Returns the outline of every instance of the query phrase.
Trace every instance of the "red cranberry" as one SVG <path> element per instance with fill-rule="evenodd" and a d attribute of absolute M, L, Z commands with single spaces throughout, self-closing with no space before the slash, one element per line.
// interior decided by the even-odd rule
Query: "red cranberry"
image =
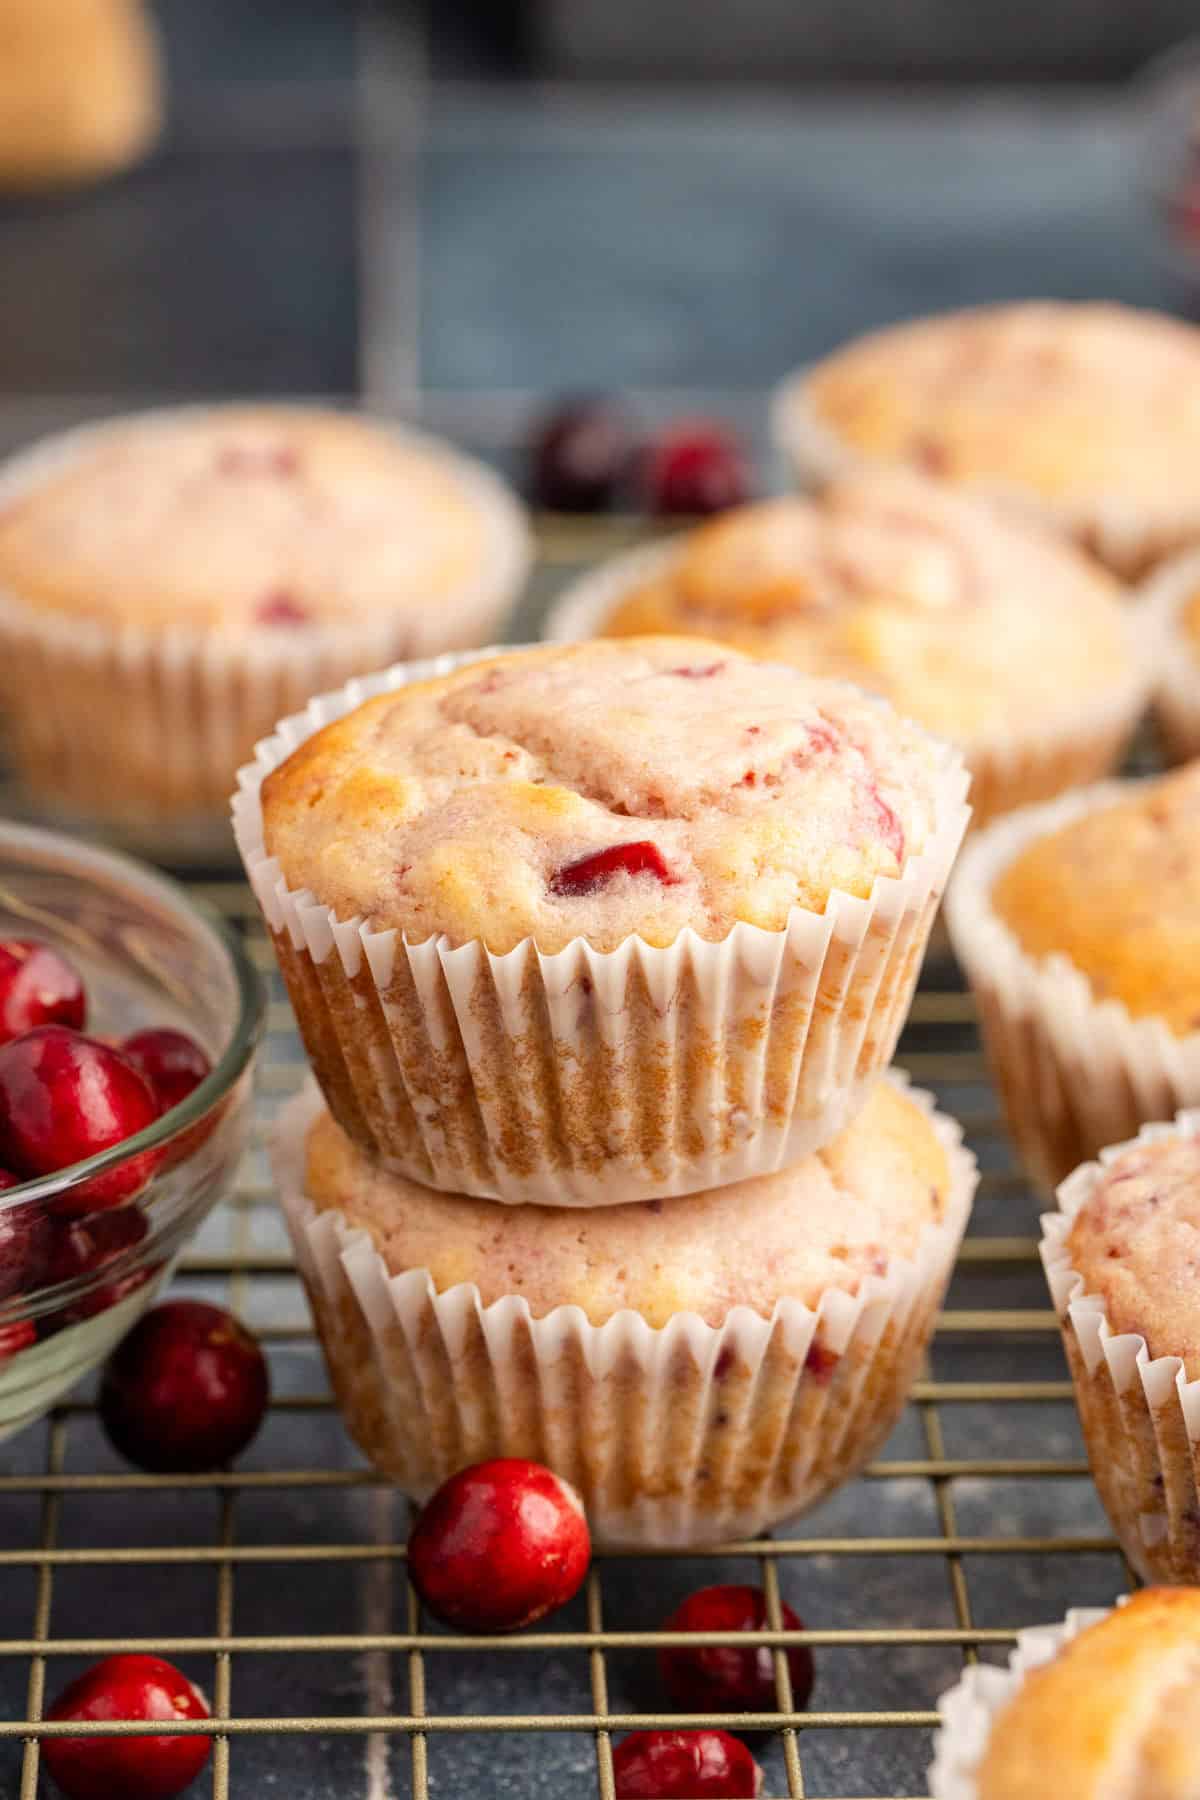
<path fill-rule="evenodd" d="M 160 1108 L 164 1112 L 176 1106 L 202 1082 L 212 1070 L 210 1059 L 198 1043 L 184 1032 L 168 1028 L 142 1030 L 125 1039 L 120 1046 L 121 1051 L 135 1066 L 150 1085 Z"/>
<path fill-rule="evenodd" d="M 86 1014 L 86 1000 L 82 981 L 70 964 L 50 946 L 31 940 L 13 939 L 0 941 L 0 1043 L 6 1042 L 37 1026 L 54 1023 L 82 1030 Z"/>
<path fill-rule="evenodd" d="M 288 626 L 309 623 L 310 615 L 308 609 L 285 590 L 281 589 L 267 594 L 255 608 L 254 623 L 272 626 Z"/>
<path fill-rule="evenodd" d="M 147 1235 L 148 1227 L 142 1212 L 132 1205 L 89 1215 L 86 1219 L 52 1219 L 53 1233 L 45 1269 L 45 1286 L 56 1286 L 94 1274 L 133 1251 Z M 55 1331 L 99 1315 L 149 1281 L 160 1265 L 143 1265 L 95 1285 L 47 1319 L 45 1328 Z"/>
<path fill-rule="evenodd" d="M 148 1084 L 124 1054 L 106 1044 L 57 1024 L 37 1027 L 0 1048 L 0 1142 L 6 1162 L 26 1178 L 55 1173 L 119 1143 L 153 1123 L 160 1111 Z M 59 1196 L 53 1204 L 56 1211 L 74 1216 L 123 1203 L 145 1185 L 160 1158 L 158 1152 L 145 1152 Z"/>
<path fill-rule="evenodd" d="M 590 1537 L 581 1500 L 571 1486 L 542 1465 L 516 1458 L 487 1461 L 460 1471 L 440 1487 L 421 1512 L 408 1543 L 408 1574 L 427 1608 L 446 1623 L 465 1630 L 492 1633 L 512 1631 L 535 1622 L 570 1599 L 583 1583 L 590 1562 Z"/>
<path fill-rule="evenodd" d="M 567 404 L 547 418 L 536 431 L 532 451 L 531 493 L 536 505 L 549 509 L 577 513 L 595 513 L 610 507 L 631 461 L 631 440 L 627 419 L 614 407 L 600 398 L 586 398 Z"/>
<path fill-rule="evenodd" d="M 33 1345 L 36 1341 L 37 1335 L 36 1328 L 32 1320 L 24 1319 L 0 1325 L 0 1364 Z"/>
<path fill-rule="evenodd" d="M 19 1292 L 28 1292 L 43 1284 L 53 1227 L 43 1206 L 27 1202 L 23 1204 L 0 1205 L 0 1304 Z M 0 1168 L 0 1192 L 19 1185 L 17 1178 L 7 1171 Z"/>
<path fill-rule="evenodd" d="M 684 1731 L 657 1730 L 634 1733 L 616 1746 L 613 1755 L 616 1800 L 752 1800 L 760 1791 L 761 1771 L 743 1742 L 724 1731 L 708 1729 Z"/>
<path fill-rule="evenodd" d="M 194 1780 L 210 1758 L 211 1739 L 202 1735 L 147 1736 L 47 1738 L 42 1741 L 41 1760 L 68 1800 L 172 1800 Z M 199 1690 L 172 1664 L 150 1654 L 115 1655 L 95 1664 L 65 1689 L 46 1714 L 49 1720 L 92 1721 L 139 1720 L 158 1722 L 209 1718 L 209 1709 Z"/>
<path fill-rule="evenodd" d="M 773 1651 L 763 1646 L 740 1648 L 733 1644 L 692 1649 L 663 1649 L 658 1661 L 663 1682 L 673 1701 L 686 1711 L 709 1713 L 736 1711 L 764 1712 L 777 1706 Z M 763 1591 L 754 1586 L 718 1585 L 699 1589 L 688 1596 L 665 1623 L 666 1631 L 733 1631 L 760 1632 L 768 1626 Z M 814 1668 L 811 1652 L 804 1646 L 786 1652 L 795 1710 L 805 1707 L 813 1686 Z M 792 1630 L 802 1629 L 801 1620 L 784 1604 L 781 1609 L 783 1627 Z"/>
<path fill-rule="evenodd" d="M 230 1313 L 201 1301 L 174 1300 L 155 1307 L 143 1316 L 107 1363 L 97 1403 L 106 1432 L 118 1451 L 138 1466 L 155 1473 L 194 1473 L 209 1470 L 231 1461 L 246 1447 L 260 1427 L 270 1393 L 267 1365 L 258 1342 Z"/>
<path fill-rule="evenodd" d="M 707 515 L 740 504 L 749 498 L 751 484 L 748 466 L 741 444 L 724 426 L 708 421 L 700 420 L 677 425 L 664 432 L 647 459 L 645 478 L 651 510 L 660 515 Z"/>
<path fill-rule="evenodd" d="M 615 845 L 584 857 L 556 871 L 550 879 L 550 891 L 559 897 L 578 897 L 593 893 L 616 875 L 624 873 L 632 876 L 649 875 L 664 885 L 675 885 L 678 879 L 672 874 L 657 845 L 650 840 Z"/>

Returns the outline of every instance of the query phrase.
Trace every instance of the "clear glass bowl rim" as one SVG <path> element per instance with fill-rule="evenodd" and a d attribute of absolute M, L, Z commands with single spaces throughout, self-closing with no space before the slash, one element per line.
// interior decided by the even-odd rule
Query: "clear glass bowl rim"
<path fill-rule="evenodd" d="M 141 1153 L 161 1147 L 199 1121 L 231 1091 L 250 1062 L 264 1029 L 266 1005 L 265 986 L 235 931 L 219 915 L 198 904 L 183 884 L 132 857 L 51 831 L 0 820 L 0 850 L 18 858 L 23 850 L 69 856 L 81 876 L 110 874 L 149 892 L 168 908 L 197 924 L 226 956 L 232 968 L 237 992 L 238 1014 L 231 1038 L 206 1078 L 188 1096 L 145 1129 L 98 1154 L 52 1174 L 32 1179 L 0 1194 L 0 1211 L 53 1198 Z"/>

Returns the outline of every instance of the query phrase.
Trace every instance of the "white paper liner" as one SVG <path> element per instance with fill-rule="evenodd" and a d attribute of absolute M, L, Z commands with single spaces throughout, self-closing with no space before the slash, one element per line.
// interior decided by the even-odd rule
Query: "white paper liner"
<path fill-rule="evenodd" d="M 972 831 L 1004 812 L 1045 800 L 1066 789 L 1098 780 L 1118 766 L 1145 706 L 1153 672 L 1132 616 L 1128 628 L 1128 673 L 1110 693 L 1065 706 L 1052 718 L 1039 720 L 1022 711 L 1017 695 L 1002 728 L 979 735 L 961 746 L 971 777 Z M 568 585 L 548 613 L 542 635 L 550 642 L 570 642 L 593 637 L 613 610 L 631 591 L 663 575 L 679 554 L 679 541 L 667 540 L 617 555 Z M 1200 736 L 1200 669 L 1196 677 L 1197 731 Z"/>
<path fill-rule="evenodd" d="M 1186 761 L 1200 754 L 1200 647 L 1181 633 L 1177 622 L 1183 606 L 1200 591 L 1200 550 L 1195 550 L 1168 561 L 1143 588 L 1142 611 L 1155 664 L 1154 701 L 1158 724 L 1168 752 L 1173 761 Z"/>
<path fill-rule="evenodd" d="M 970 482 L 970 490 L 1065 535 L 1127 582 L 1141 579 L 1159 563 L 1200 540 L 1200 506 L 1194 502 L 1151 512 L 1114 494 L 1087 500 L 1052 499 L 1016 482 L 980 479 Z M 777 386 L 770 403 L 770 432 L 799 487 L 818 489 L 844 475 L 880 460 L 847 443 L 812 404 L 809 388 L 811 369 L 798 370 Z"/>
<path fill-rule="evenodd" d="M 1170 1119 L 1180 1107 L 1200 1103 L 1200 1031 L 1176 1037 L 1161 1017 L 1134 1017 L 1118 999 L 1097 1000 L 1085 975 L 1060 954 L 1037 959 L 1027 953 L 991 906 L 991 893 L 1000 874 L 1030 842 L 1134 791 L 1136 783 L 1110 781 L 1000 819 L 969 842 L 946 894 L 945 914 L 953 946 L 976 997 L 986 1048 L 1011 1132 L 1031 1175 L 1047 1194 L 1078 1165 L 1097 1156 L 1106 1144 L 1129 1137 L 1146 1121 Z"/>
<path fill-rule="evenodd" d="M 111 821 L 133 842 L 179 850 L 228 843 L 226 808 L 232 776 L 260 736 L 317 692 L 396 659 L 485 643 L 500 630 L 529 570 L 530 538 L 522 507 L 494 473 L 439 440 L 375 419 L 391 436 L 443 465 L 463 487 L 485 522 L 486 551 L 478 579 L 403 617 L 373 616 L 293 632 L 257 626 L 227 635 L 180 628 L 159 631 L 61 613 L 0 586 L 0 682 L 12 755 L 22 782 L 40 805 L 61 817 Z M 192 406 L 119 417 L 54 435 L 0 467 L 0 506 L 34 487 L 111 433 L 144 419 L 167 422 L 220 409 Z"/>
<path fill-rule="evenodd" d="M 579 938 L 555 954 L 539 953 L 529 940 L 501 956 L 474 942 L 455 948 L 439 937 L 414 945 L 394 930 L 373 933 L 358 919 L 341 920 L 306 891 L 292 892 L 264 846 L 260 790 L 265 776 L 314 732 L 374 695 L 453 670 L 464 659 L 452 656 L 390 669 L 318 698 L 257 747 L 255 762 L 242 770 L 233 804 L 235 839 L 274 941 L 308 1054 L 338 1124 L 369 1153 L 425 1185 L 517 1202 L 593 1206 L 693 1192 L 785 1166 L 833 1137 L 861 1103 L 867 1081 L 889 1062 L 909 1007 L 929 931 L 968 817 L 966 773 L 958 753 L 942 745 L 933 836 L 897 877 L 877 877 L 866 900 L 835 891 L 822 915 L 795 907 L 784 930 L 768 931 L 742 922 L 716 944 L 687 929 L 666 949 L 632 938 L 615 951 L 601 953 Z"/>
<path fill-rule="evenodd" d="M 1043 1216 L 1040 1252 L 1056 1312 L 1059 1317 L 1093 1475 L 1113 1527 L 1131 1564 L 1144 1579 L 1172 1584 L 1200 1583 L 1200 1380 L 1187 1381 L 1182 1358 L 1165 1354 L 1152 1358 L 1141 1334 L 1112 1332 L 1101 1297 L 1087 1293 L 1083 1278 L 1071 1266 L 1067 1240 L 1075 1217 L 1090 1198 L 1111 1163 L 1136 1146 L 1175 1137 L 1200 1135 L 1200 1110 L 1184 1110 L 1172 1122 L 1145 1124 L 1133 1140 L 1104 1148 L 1098 1160 L 1079 1167 L 1057 1188 L 1058 1211 Z"/>
<path fill-rule="evenodd" d="M 629 1309 L 594 1327 L 581 1308 L 567 1304 L 537 1319 L 515 1294 L 485 1306 L 473 1282 L 437 1293 L 426 1269 L 390 1276 L 369 1235 L 333 1211 L 316 1212 L 304 1193 L 305 1139 L 323 1101 L 312 1083 L 280 1113 L 271 1143 L 275 1177 L 338 1397 L 352 1435 L 373 1463 L 419 1501 L 458 1468 L 495 1455 L 542 1460 L 580 1488 L 595 1538 L 611 1545 L 678 1546 L 750 1535 L 813 1504 L 867 1462 L 893 1428 L 927 1345 L 973 1200 L 978 1171 L 958 1125 L 895 1075 L 930 1119 L 950 1163 L 951 1183 L 944 1220 L 924 1230 L 912 1261 L 896 1258 L 886 1276 L 868 1276 L 858 1296 L 830 1289 L 815 1310 L 782 1298 L 769 1318 L 739 1305 L 718 1329 L 685 1312 L 656 1329 Z M 805 1366 L 816 1337 L 838 1363 Z"/>
<path fill-rule="evenodd" d="M 1111 1608 L 1081 1608 L 1070 1610 L 1061 1624 L 1032 1627 L 1020 1632 L 1006 1668 L 978 1663 L 966 1669 L 958 1683 L 938 1700 L 942 1724 L 937 1732 L 930 1781 L 932 1800 L 978 1800 L 977 1771 L 985 1753 L 996 1717 L 1012 1701 L 1028 1674 L 1054 1660 L 1071 1640 L 1109 1615 Z M 1054 1792 L 1052 1760 L 1047 1762 L 1047 1793 Z"/>

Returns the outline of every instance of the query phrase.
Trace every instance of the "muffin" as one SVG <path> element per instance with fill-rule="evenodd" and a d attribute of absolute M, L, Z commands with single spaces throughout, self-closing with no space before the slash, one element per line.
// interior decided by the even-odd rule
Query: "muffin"
<path fill-rule="evenodd" d="M 1138 633 L 1118 583 L 1072 547 L 1023 521 L 1006 519 L 984 502 L 906 469 L 875 469 L 836 481 L 820 499 L 782 498 L 737 508 L 680 539 L 614 559 L 569 590 L 552 616 L 547 634 L 555 639 L 681 631 L 698 632 L 758 655 L 791 662 L 811 673 L 855 681 L 887 696 L 899 711 L 963 747 L 971 773 L 974 822 L 1101 777 L 1118 762 L 1145 700 L 1149 680 Z"/>
<path fill-rule="evenodd" d="M 403 656 L 487 641 L 501 624 L 525 572 L 527 539 L 520 509 L 491 475 L 436 443 L 349 415 L 297 407 L 245 405 L 160 411 L 77 430 L 15 458 L 0 475 L 0 685 L 19 773 L 40 803 L 71 812 L 160 830 L 221 817 L 235 771 L 261 736 L 321 687 Z"/>
<path fill-rule="evenodd" d="M 1102 784 L 1002 819 L 972 841 L 947 895 L 946 916 L 951 938 L 978 1002 L 984 1037 L 1013 1136 L 1031 1173 L 1047 1191 L 1113 1140 L 1132 1135 L 1143 1121 L 1168 1118 L 1181 1106 L 1200 1103 L 1200 762 L 1151 781 Z"/>
<path fill-rule="evenodd" d="M 33 190 L 94 180 L 130 166 L 150 149 L 161 127 L 161 61 L 157 36 L 142 0 L 0 0 L 0 189 Z"/>
<path fill-rule="evenodd" d="M 592 1205 L 694 1191 L 781 1166 L 833 1136 L 894 1049 L 943 882 L 965 825 L 965 773 L 956 754 L 860 692 L 692 638 L 649 638 L 534 650 L 488 660 L 404 666 L 316 703 L 259 749 L 235 803 L 235 833 L 278 952 L 306 1047 L 335 1118 L 363 1148 L 419 1182 L 514 1201 Z"/>
<path fill-rule="evenodd" d="M 940 1704 L 943 1719 L 931 1775 L 933 1800 L 1034 1800 L 1052 1790 L 1067 1800 L 1195 1800 L 1200 1780 L 1200 1592 L 1166 1587 L 1143 1589 L 1111 1611 L 1084 1608 L 1069 1613 L 1063 1625 L 1021 1631 L 1007 1670 L 984 1664 L 971 1667 Z"/>
<path fill-rule="evenodd" d="M 803 484 L 821 484 L 863 462 L 902 462 L 1000 498 L 1066 533 L 1127 579 L 1140 575 L 1168 554 L 1200 539 L 1200 329 L 1169 317 L 1110 304 L 1071 304 L 1041 301 L 988 307 L 902 323 L 854 341 L 783 385 L 775 401 L 773 429 Z"/>
<path fill-rule="evenodd" d="M 1058 1190 L 1059 1212 L 1046 1216 L 1041 1252 L 1062 1330 L 1093 1474 L 1113 1527 L 1131 1564 L 1145 1579 L 1200 1584 L 1200 1290 L 1195 1279 L 1200 1261 L 1200 1111 L 1180 1113 L 1173 1124 L 1146 1125 L 1136 1140 L 1105 1150 L 1099 1159 L 1076 1170 Z"/>
<path fill-rule="evenodd" d="M 1200 550 L 1187 552 L 1166 562 L 1145 587 L 1142 609 L 1150 640 L 1156 719 L 1167 755 L 1176 762 L 1200 755 Z"/>
<path fill-rule="evenodd" d="M 788 1169 L 693 1196 L 590 1210 L 512 1205 L 435 1191 L 381 1170 L 339 1130 L 312 1086 L 281 1113 L 273 1147 L 276 1178 L 340 1405 L 352 1433 L 372 1463 L 419 1501 L 458 1468 L 493 1455 L 536 1457 L 572 1481 L 583 1495 L 593 1534 L 606 1544 L 679 1545 L 750 1534 L 813 1503 L 869 1460 L 896 1422 L 926 1346 L 970 1208 L 977 1172 L 953 1122 L 934 1113 L 931 1100 L 886 1077 L 875 1083 L 859 1117 L 829 1145 Z"/>

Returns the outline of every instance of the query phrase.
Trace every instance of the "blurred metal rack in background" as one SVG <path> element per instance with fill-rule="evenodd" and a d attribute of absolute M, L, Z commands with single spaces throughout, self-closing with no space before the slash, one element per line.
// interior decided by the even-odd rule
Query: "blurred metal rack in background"
<path fill-rule="evenodd" d="M 272 1115 L 301 1079 L 303 1064 L 273 960 L 247 887 L 224 877 L 193 885 L 245 935 L 272 991 L 255 1135 L 238 1193 L 216 1213 L 182 1262 L 176 1286 L 227 1301 L 265 1338 L 272 1358 L 276 1398 L 260 1439 L 234 1471 L 216 1477 L 160 1478 L 128 1470 L 105 1445 L 89 1396 L 74 1397 L 0 1455 L 0 1791 L 35 1800 L 44 1708 L 83 1660 L 134 1648 L 177 1658 L 209 1693 L 219 1727 L 208 1782 L 214 1800 L 256 1800 L 275 1783 L 306 1800 L 517 1796 L 613 1800 L 613 1736 L 632 1729 L 706 1722 L 663 1710 L 654 1651 L 678 1640 L 656 1628 L 688 1589 L 720 1578 L 762 1582 L 771 1626 L 758 1641 L 774 1650 L 779 1713 L 738 1720 L 768 1771 L 767 1796 L 923 1795 L 937 1697 L 966 1661 L 1005 1656 L 1019 1626 L 1112 1598 L 1130 1582 L 1088 1480 L 1056 1330 L 1036 1256 L 1036 1205 L 1011 1158 L 977 1040 L 974 1006 L 945 955 L 930 960 L 898 1058 L 962 1122 L 984 1169 L 977 1209 L 923 1378 L 882 1460 L 788 1534 L 696 1552 L 600 1556 L 578 1601 L 537 1631 L 490 1641 L 445 1634 L 425 1620 L 403 1574 L 406 1507 L 359 1459 L 340 1427 L 272 1194 L 264 1144 Z M 811 1644 L 819 1671 L 811 1710 L 794 1712 L 784 1647 Z M 543 561 L 557 565 L 613 545 L 619 525 L 602 532 L 555 529 Z M 785 1598 L 811 1626 L 800 1635 L 779 1628 Z"/>

